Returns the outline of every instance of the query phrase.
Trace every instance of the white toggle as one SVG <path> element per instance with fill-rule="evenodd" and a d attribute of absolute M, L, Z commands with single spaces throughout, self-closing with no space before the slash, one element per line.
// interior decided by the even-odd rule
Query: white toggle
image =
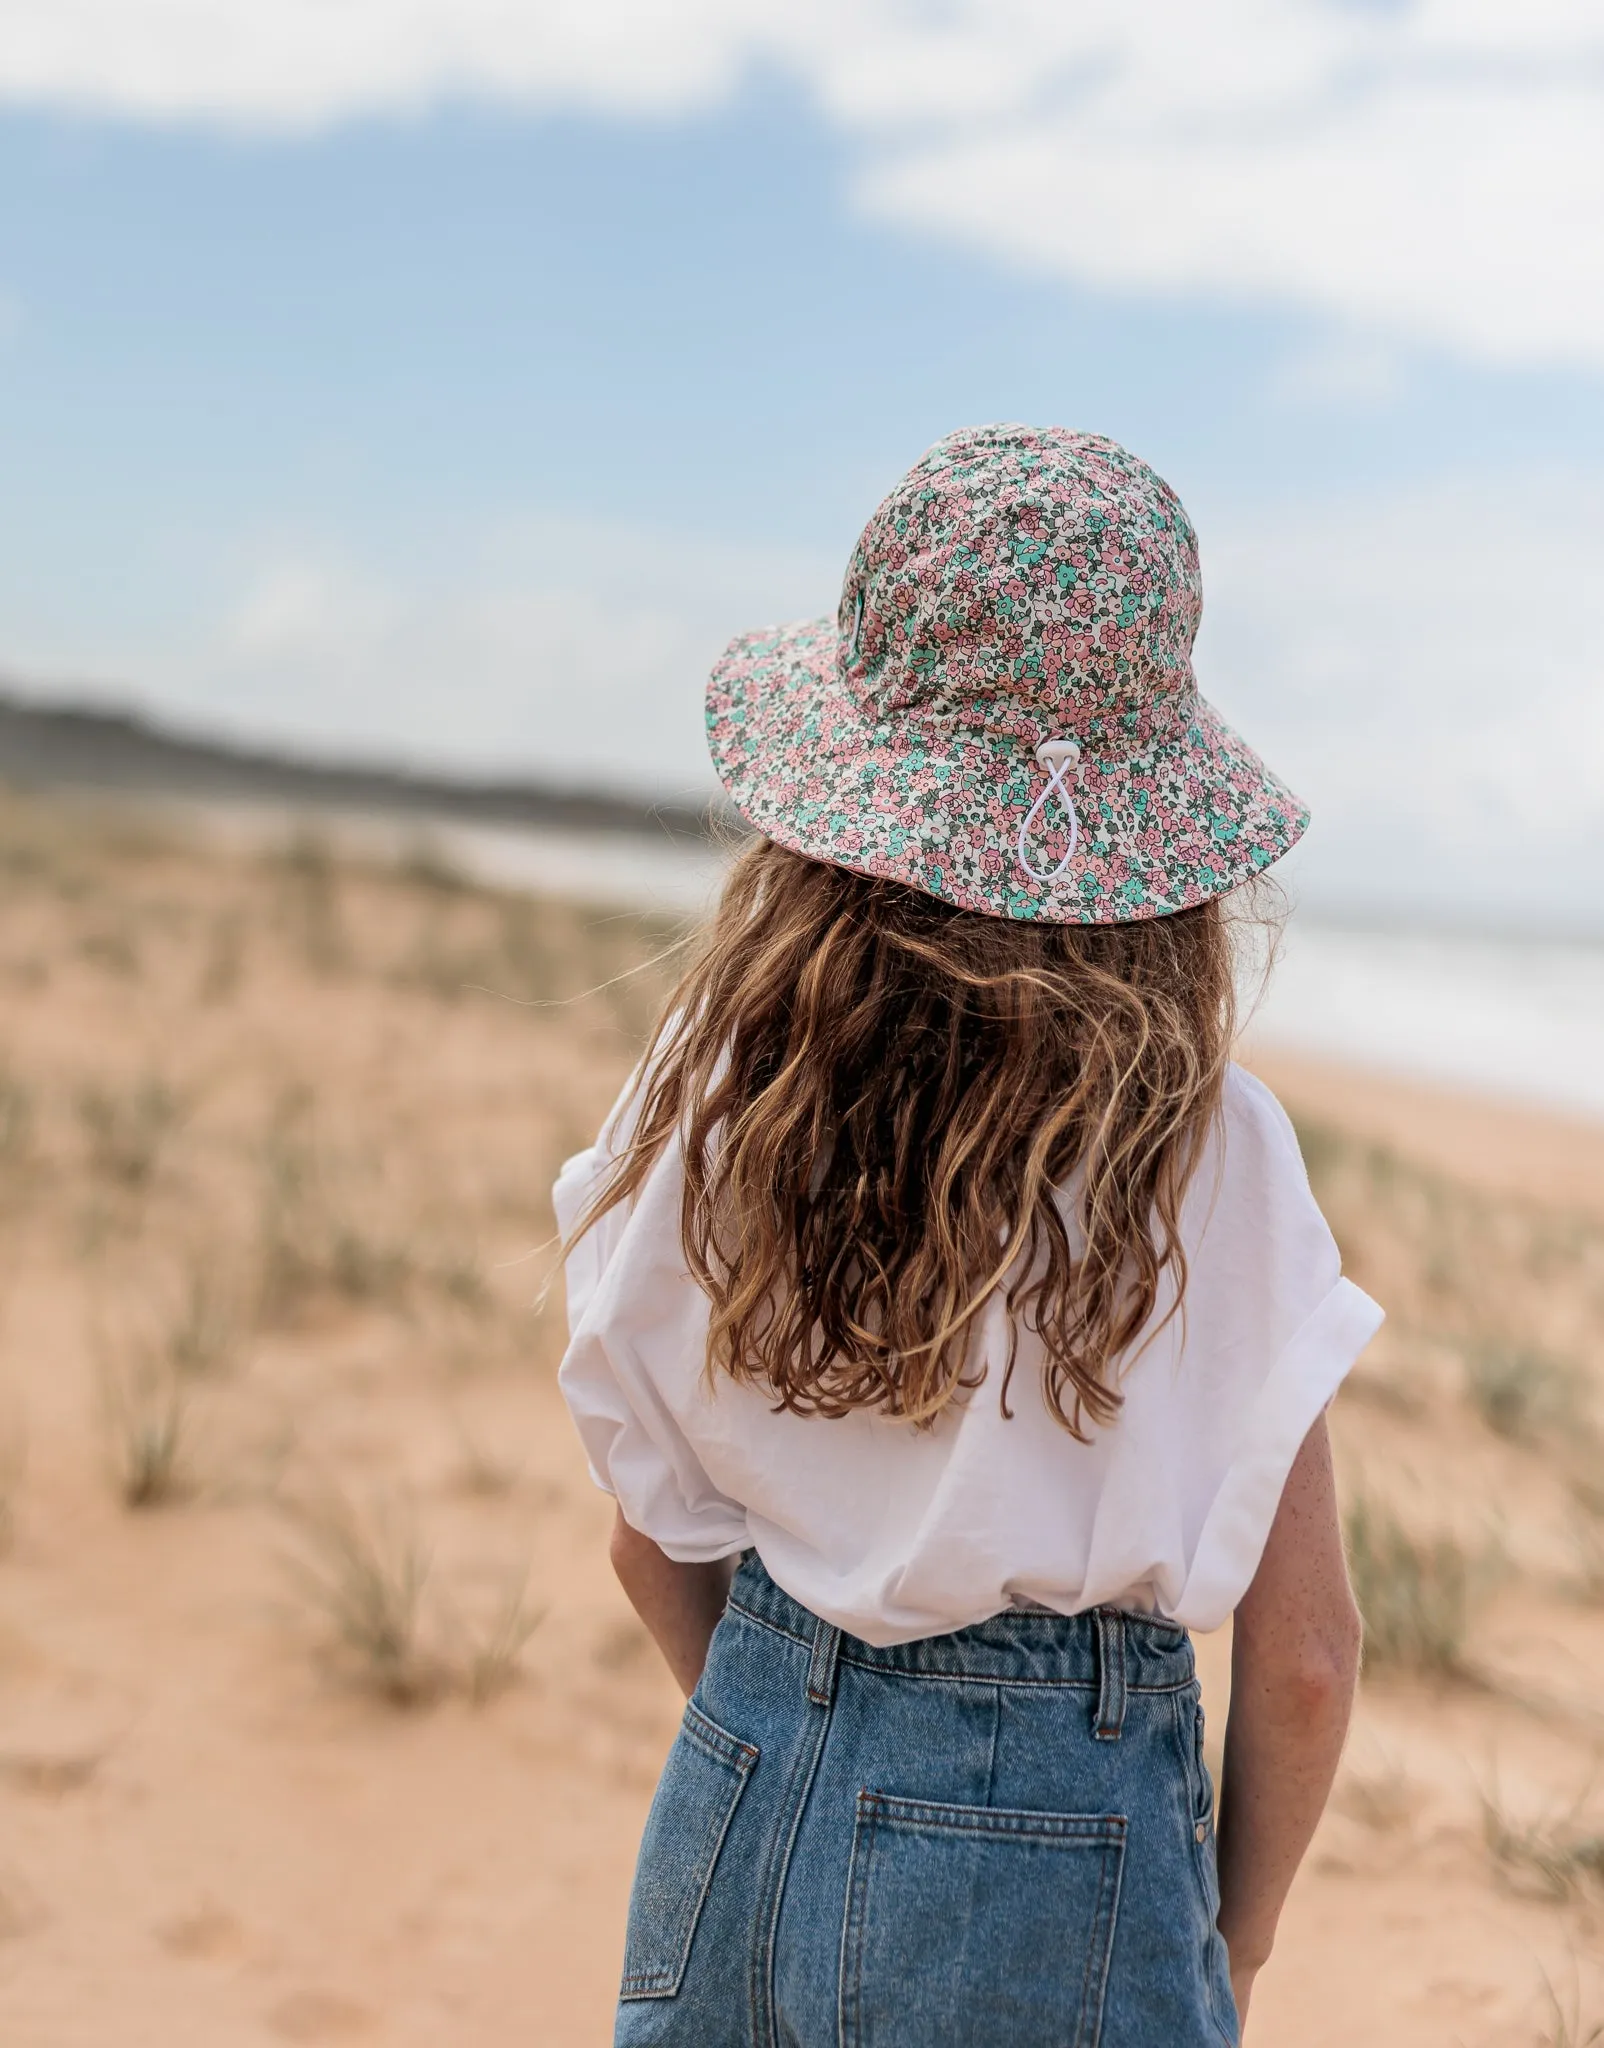
<path fill-rule="evenodd" d="M 1043 883 L 1055 882 L 1066 870 L 1077 848 L 1079 832 L 1077 812 L 1068 779 L 1078 765 L 1081 750 L 1076 740 L 1046 740 L 1037 746 L 1035 758 L 1048 772 L 1048 783 L 1030 809 L 1020 828 L 1017 851 L 1019 865 L 1031 878 Z M 1049 871 L 1038 870 L 1031 865 L 1026 849 L 1028 835 L 1050 799 L 1056 793 L 1062 801 L 1068 819 L 1068 842 L 1066 851 L 1056 867 Z"/>

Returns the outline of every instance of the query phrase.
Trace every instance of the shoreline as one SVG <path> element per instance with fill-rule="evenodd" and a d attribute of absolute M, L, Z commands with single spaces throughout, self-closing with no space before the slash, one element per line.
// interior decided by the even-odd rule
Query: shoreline
<path fill-rule="evenodd" d="M 1604 1126 L 1581 1111 L 1567 1112 L 1490 1089 L 1468 1089 L 1308 1053 L 1270 1040 L 1251 1040 L 1237 1049 L 1239 1062 L 1264 1082 L 1293 1115 L 1342 1126 L 1369 1142 L 1390 1148 L 1486 1194 L 1604 1213 Z"/>

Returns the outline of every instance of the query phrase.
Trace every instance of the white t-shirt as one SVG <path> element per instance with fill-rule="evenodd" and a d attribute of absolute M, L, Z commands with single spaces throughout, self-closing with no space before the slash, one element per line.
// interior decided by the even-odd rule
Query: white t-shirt
<path fill-rule="evenodd" d="M 704 1373 L 708 1303 L 684 1265 L 680 1236 L 681 1164 L 677 1145 L 662 1154 L 632 1203 L 610 1211 L 570 1254 L 567 1277 L 571 1338 L 559 1379 L 598 1485 L 615 1496 L 627 1522 L 677 1560 L 715 1560 L 754 1546 L 776 1583 L 818 1615 L 876 1646 L 954 1630 L 1026 1602 L 1069 1614 L 1111 1603 L 1209 1630 L 1227 1618 L 1254 1577 L 1287 1474 L 1301 1442 L 1382 1320 L 1379 1306 L 1341 1276 L 1338 1249 L 1312 1196 L 1290 1121 L 1264 1085 L 1234 1066 L 1224 1087 L 1223 1112 L 1183 1201 L 1180 1228 L 1189 1274 L 1182 1312 L 1128 1356 L 1120 1414 L 1080 1444 L 1052 1417 L 1041 1391 L 1041 1340 L 1021 1328 L 1007 1418 L 998 1399 L 1008 1345 L 1007 1306 L 994 1299 L 975 1334 L 987 1377 L 923 1431 L 871 1409 L 830 1420 L 777 1411 L 762 1389 Z M 554 1191 L 559 1226 L 567 1233 L 606 1169 L 623 1104 L 595 1146 L 565 1163 Z"/>

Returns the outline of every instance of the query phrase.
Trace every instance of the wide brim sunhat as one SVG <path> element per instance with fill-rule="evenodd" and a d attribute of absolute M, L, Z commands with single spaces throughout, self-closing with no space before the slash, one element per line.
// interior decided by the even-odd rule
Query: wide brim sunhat
<path fill-rule="evenodd" d="M 1175 493 L 1146 465 L 1101 435 L 1003 425 L 960 430 L 930 449 L 876 510 L 852 554 L 837 615 L 740 635 L 716 664 L 707 691 L 707 729 L 715 768 L 736 809 L 762 834 L 810 857 L 903 883 L 968 910 L 1020 920 L 1103 925 L 1171 914 L 1230 891 L 1277 861 L 1304 832 L 1308 811 L 1197 690 L 1190 659 L 1202 603 L 1196 537 Z"/>

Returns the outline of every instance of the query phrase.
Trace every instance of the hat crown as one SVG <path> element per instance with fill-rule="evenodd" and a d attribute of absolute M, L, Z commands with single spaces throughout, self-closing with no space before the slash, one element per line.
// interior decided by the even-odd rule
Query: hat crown
<path fill-rule="evenodd" d="M 1196 536 L 1175 492 L 1149 467 L 1108 437 L 1062 429 L 994 424 L 957 430 L 936 444 L 897 484 L 868 521 L 851 558 L 841 595 L 841 683 L 874 719 L 911 712 L 1031 738 L 1048 735 L 1139 744 L 1189 715 L 1195 692 L 1190 657 L 1202 607 Z"/>

